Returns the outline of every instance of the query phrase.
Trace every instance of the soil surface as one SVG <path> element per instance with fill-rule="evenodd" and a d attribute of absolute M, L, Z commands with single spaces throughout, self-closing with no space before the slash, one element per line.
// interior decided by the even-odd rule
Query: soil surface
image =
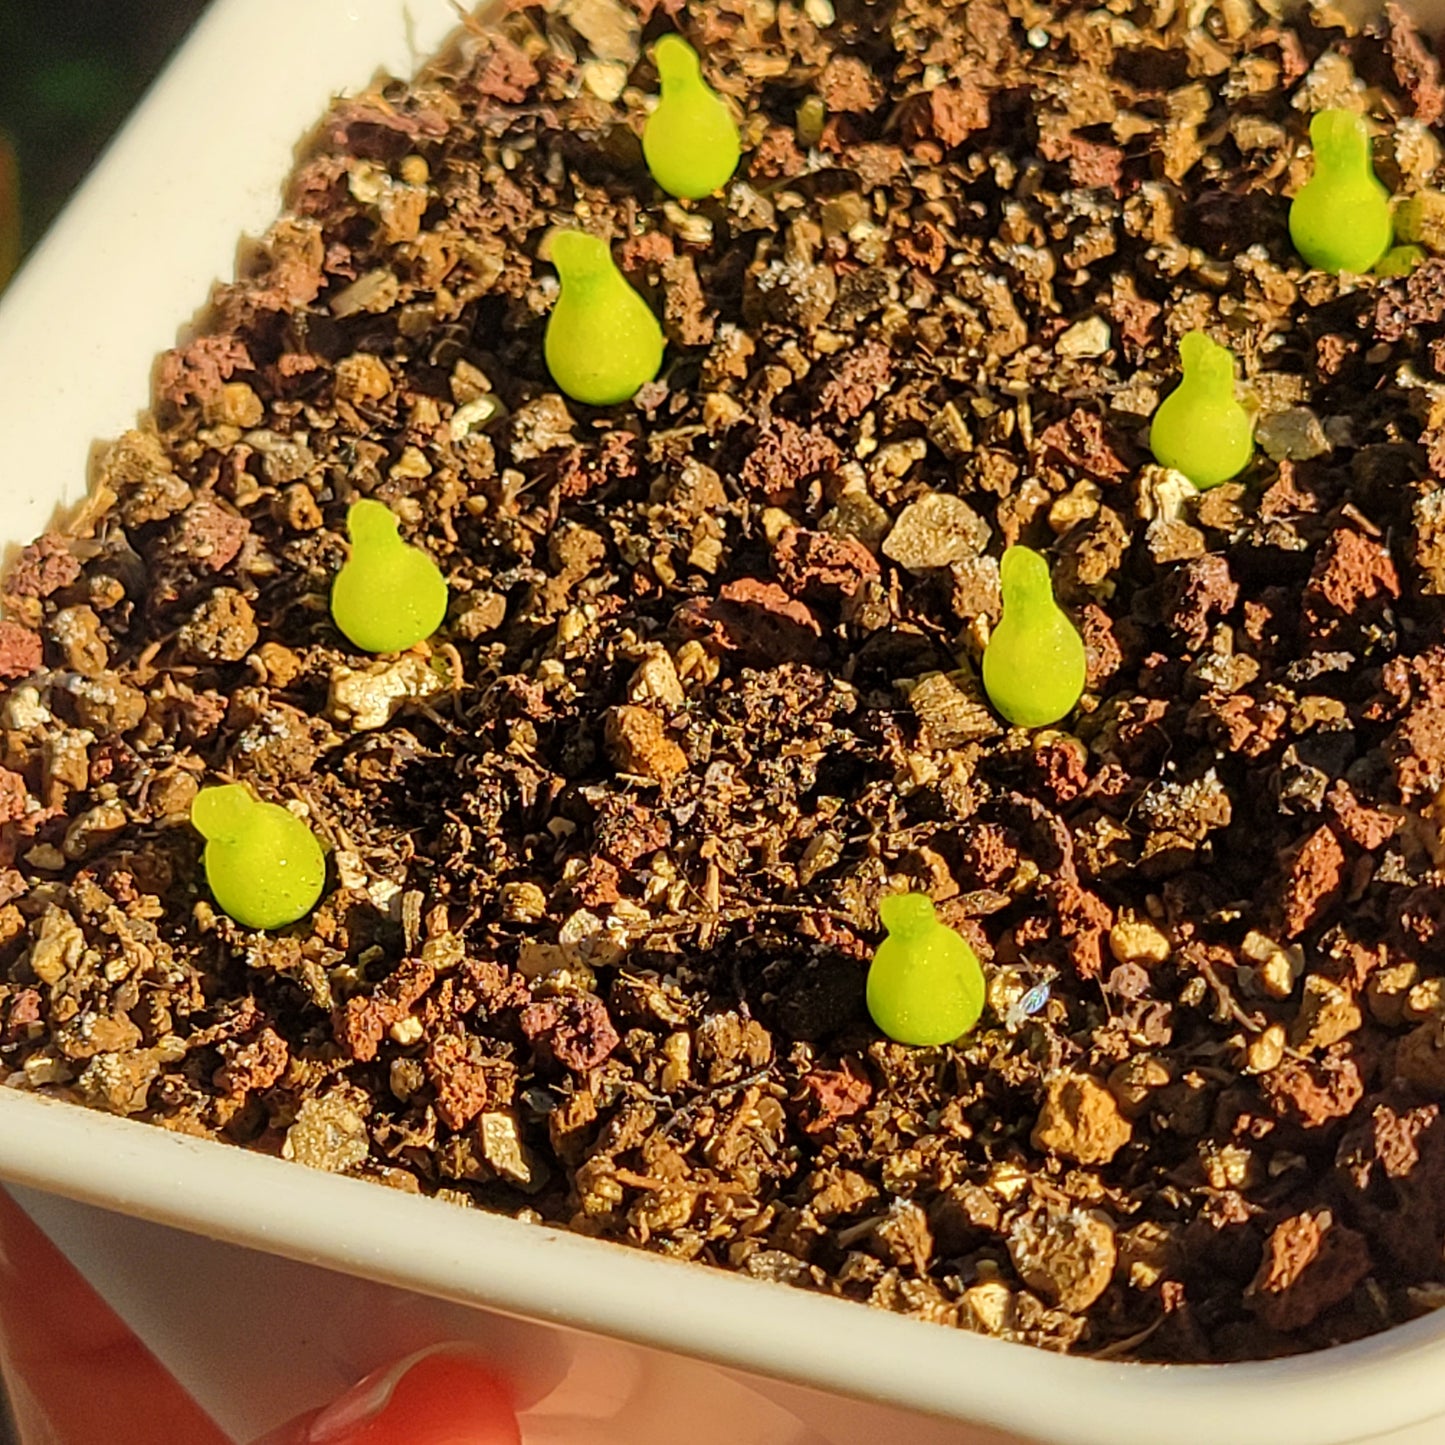
<path fill-rule="evenodd" d="M 9 573 L 0 632 L 0 1064 L 8 1083 L 324 1168 L 1052 1349 L 1175 1361 L 1277 1356 L 1376 1332 L 1445 1298 L 1445 489 L 1445 222 L 1435 53 L 1396 13 L 1364 32 L 1322 10 L 1291 28 L 1254 5 L 947 3 L 566 0 L 553 15 L 525 5 L 419 77 L 338 104 L 289 186 L 289 210 L 216 302 L 208 331 L 158 364 L 153 425 L 114 444 L 74 525 L 29 547 Z M 540 341 L 557 290 L 545 243 L 558 224 L 594 230 L 666 321 L 666 370 L 628 405 L 592 411 L 550 388 Z M 309 920 L 279 934 L 247 933 L 210 904 L 187 811 L 199 785 L 229 778 L 302 812 L 330 849 L 328 892 Z M 1306 271 L 1287 239 L 1288 197 L 1309 177 L 1308 118 L 1333 105 L 1376 120 L 1376 163 L 1425 259 L 1408 277 L 1340 279 Z M 914 1050 L 881 1040 L 862 1004 L 881 896 L 925 889 L 986 961 L 990 1005 L 957 1047 Z M 997 557 L 1015 540 L 1042 548 L 1090 650 L 1088 692 L 1059 729 L 1005 730 L 980 692 L 976 665 L 999 606 Z M 454 602 L 431 644 L 376 660 L 346 646 L 326 610 L 351 501 L 383 499 L 445 570 Z M 680 27 L 744 120 L 743 168 L 719 199 L 667 202 L 645 176 L 638 137 L 656 81 L 647 44 Z M 1256 462 L 1207 494 L 1149 463 L 1147 419 L 1176 379 L 1178 337 L 1198 327 L 1233 347 L 1258 414 Z"/>

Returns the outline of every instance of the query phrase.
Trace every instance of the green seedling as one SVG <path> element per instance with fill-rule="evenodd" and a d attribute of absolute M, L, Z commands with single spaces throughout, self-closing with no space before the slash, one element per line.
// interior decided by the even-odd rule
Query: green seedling
<path fill-rule="evenodd" d="M 887 935 L 876 951 L 866 979 L 867 1008 L 879 1030 L 896 1042 L 918 1046 L 936 1046 L 954 1041 L 975 1027 L 985 1000 L 985 979 L 978 958 L 964 937 L 937 920 L 932 900 L 925 894 L 909 893 L 884 898 L 878 908 Z"/>
<path fill-rule="evenodd" d="M 1369 131 L 1362 117 L 1348 110 L 1334 109 L 1318 112 L 1309 126 L 1314 155 L 1314 175 L 1292 200 L 1289 215 L 1290 236 L 1301 257 L 1312 267 L 1332 273 L 1348 272 L 1362 274 L 1371 270 L 1390 247 L 1393 234 L 1389 192 L 1376 177 L 1370 159 Z"/>
<path fill-rule="evenodd" d="M 1179 345 L 1182 380 L 1158 408 L 1151 423 L 1149 445 L 1158 463 L 1182 472 L 1198 489 L 1209 489 L 1234 477 L 1247 466 L 1253 454 L 1252 421 L 1245 407 L 1235 398 L 1235 362 L 1232 353 L 1199 330 L 1185 334 Z"/>
<path fill-rule="evenodd" d="M 1412 244 L 1393 245 L 1374 267 L 1374 274 L 1384 278 L 1395 278 L 1408 276 L 1425 261 L 1427 253 L 1422 246 Z"/>
<path fill-rule="evenodd" d="M 739 131 L 725 102 L 703 81 L 698 53 L 678 35 L 665 35 L 656 44 L 655 57 L 661 83 L 661 100 L 644 127 L 642 145 L 647 166 L 657 184 L 673 197 L 698 200 L 714 193 L 731 179 L 740 159 Z"/>
<path fill-rule="evenodd" d="M 564 231 L 553 236 L 550 255 L 561 281 L 561 291 L 545 329 L 545 360 L 554 379 L 563 392 L 575 401 L 596 406 L 614 405 L 631 399 L 640 387 L 658 376 L 665 346 L 662 330 L 647 304 L 617 268 L 604 241 L 580 232 Z"/>
<path fill-rule="evenodd" d="M 448 588 L 439 568 L 424 552 L 400 539 L 398 518 L 387 506 L 374 500 L 362 499 L 352 505 L 346 518 L 352 553 L 334 579 L 330 599 L 331 614 L 339 629 L 356 647 L 371 653 L 400 652 L 429 637 L 441 625 L 448 603 Z"/>
<path fill-rule="evenodd" d="M 208 885 L 219 907 L 239 924 L 252 929 L 279 929 L 299 920 L 316 907 L 325 882 L 325 863 L 320 843 L 305 824 L 281 806 L 258 800 L 244 784 L 233 784 L 202 789 L 192 802 L 191 822 L 207 841 L 203 857 Z"/>
<path fill-rule="evenodd" d="M 1079 632 L 1054 599 L 1048 565 L 1043 555 L 1017 544 L 1006 549 L 1000 565 L 1003 605 L 1002 618 L 990 637 L 983 657 L 982 674 L 985 691 L 996 710 L 1014 726 L 1037 728 L 1057 722 L 1074 708 L 1083 692 L 1086 676 L 1085 648 Z"/>

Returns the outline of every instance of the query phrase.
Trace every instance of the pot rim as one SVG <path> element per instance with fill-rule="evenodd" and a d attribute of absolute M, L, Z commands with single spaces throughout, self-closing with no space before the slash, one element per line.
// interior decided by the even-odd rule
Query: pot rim
<path fill-rule="evenodd" d="M 423 1197 L 92 1111 L 70 1102 L 0 1088 L 0 1173 L 12 1181 L 149 1221 L 457 1303 L 488 1308 L 840 1394 L 1066 1445 L 1154 1445 L 1169 1437 L 1230 1440 L 1233 1445 L 1344 1445 L 1445 1415 L 1444 1311 L 1347 1345 L 1281 1360 L 1217 1365 L 1132 1364 L 1070 1356 L 917 1321 L 844 1301 Z"/>

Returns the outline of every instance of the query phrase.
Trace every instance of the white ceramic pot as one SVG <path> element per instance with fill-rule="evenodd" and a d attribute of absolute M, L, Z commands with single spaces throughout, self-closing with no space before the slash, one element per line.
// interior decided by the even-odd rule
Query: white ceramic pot
<path fill-rule="evenodd" d="M 1445 1311 L 1346 1347 L 1280 1362 L 1206 1367 L 1132 1366 L 1062 1357 L 414 1197 L 0 1088 L 0 1175 L 43 1192 L 21 1198 L 238 1440 L 271 1425 L 389 1355 L 438 1338 L 474 1337 L 490 1347 L 521 1383 L 531 1444 L 852 1445 L 909 1438 L 911 1445 L 1328 1445 L 1445 1442 Z M 379 67 L 406 75 L 456 23 L 450 0 L 219 0 L 0 305 L 0 536 L 23 544 L 83 494 L 92 442 L 121 433 L 146 404 L 152 361 L 233 264 L 238 236 L 260 233 L 274 216 L 294 145 L 337 91 L 362 87 Z M 264 1256 L 206 1243 L 174 1231 L 267 1252 Z M 101 1217 L 60 1197 L 118 1212 Z"/>

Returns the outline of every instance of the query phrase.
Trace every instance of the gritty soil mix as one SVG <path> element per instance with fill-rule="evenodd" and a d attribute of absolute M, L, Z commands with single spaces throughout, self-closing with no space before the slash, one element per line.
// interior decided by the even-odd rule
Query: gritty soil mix
<path fill-rule="evenodd" d="M 8 573 L 0 635 L 0 1066 L 9 1084 L 344 1173 L 1052 1349 L 1185 1362 L 1275 1356 L 1372 1333 L 1441 1302 L 1445 1197 L 1445 258 L 1437 60 L 1397 11 L 1363 32 L 1321 10 L 1288 26 L 1249 0 L 1212 5 L 820 0 L 568 0 L 552 13 L 522 4 L 421 74 L 337 104 L 289 186 L 288 207 L 194 339 L 159 363 L 152 424 L 112 445 L 82 515 L 23 551 Z M 601 234 L 667 326 L 667 367 L 631 404 L 598 411 L 565 402 L 543 369 L 541 335 L 557 290 L 544 242 L 558 224 Z M 1340 279 L 1305 271 L 1287 240 L 1288 197 L 1309 176 L 1308 117 L 1328 106 L 1364 107 L 1378 121 L 1377 168 L 1404 202 L 1400 229 L 1432 253 L 1409 277 Z M 328 894 L 308 921 L 275 935 L 246 932 L 210 904 L 187 811 L 200 784 L 230 779 L 302 811 L 330 848 Z M 986 962 L 990 1006 L 958 1047 L 913 1050 L 880 1039 L 862 1004 L 881 896 L 922 889 Z M 976 662 L 999 609 L 998 555 L 1016 541 L 1042 548 L 1090 650 L 1087 695 L 1058 730 L 1005 730 L 980 694 Z M 346 646 L 326 610 L 351 501 L 380 498 L 447 573 L 453 606 L 430 645 L 376 660 Z M 743 169 L 720 198 L 665 202 L 640 164 L 651 40 L 680 27 L 745 120 Z M 1194 327 L 1230 343 L 1259 409 L 1257 460 L 1238 481 L 1202 494 L 1149 462 L 1146 427 Z"/>

